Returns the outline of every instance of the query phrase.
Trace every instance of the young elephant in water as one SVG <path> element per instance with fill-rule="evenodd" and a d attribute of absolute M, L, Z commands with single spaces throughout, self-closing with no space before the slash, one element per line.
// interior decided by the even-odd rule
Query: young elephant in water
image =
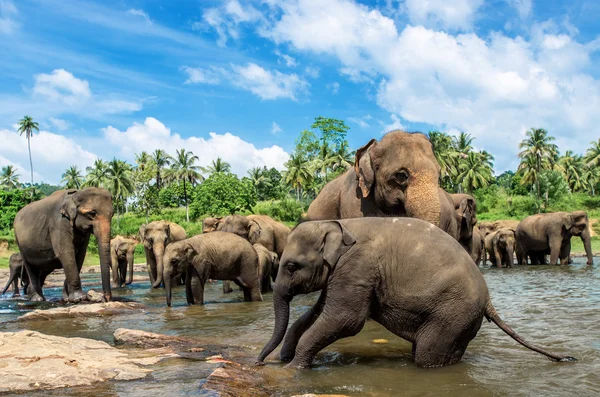
<path fill-rule="evenodd" d="M 232 233 L 220 232 L 219 231 L 200 235 L 167 245 L 163 259 L 164 267 L 164 277 L 167 305 L 171 307 L 172 285 L 177 278 L 186 273 L 186 295 L 188 304 L 203 304 L 204 298 L 204 286 L 208 279 L 219 280 L 232 280 L 243 289 L 245 301 L 262 301 L 258 264 L 258 256 L 255 250 L 248 241 Z"/>
<path fill-rule="evenodd" d="M 19 279 L 21 279 L 21 283 L 23 287 L 23 292 L 25 296 L 28 293 L 29 279 L 27 272 L 24 268 L 22 258 L 20 253 L 13 253 L 9 259 L 9 264 L 10 274 L 9 279 L 6 284 L 0 295 L 4 295 L 12 283 L 13 285 L 13 297 L 17 297 L 20 296 L 19 287 Z"/>
<path fill-rule="evenodd" d="M 318 303 L 291 326 L 281 351 L 281 359 L 290 362 L 290 367 L 308 367 L 318 352 L 338 339 L 355 335 L 361 330 L 369 316 L 395 334 L 413 343 L 413 353 L 416 364 L 421 367 L 445 366 L 459 361 L 471 340 L 476 336 L 484 317 L 491 321 L 523 346 L 545 355 L 553 361 L 570 361 L 574 358 L 552 354 L 526 342 L 519 336 L 500 318 L 491 302 L 485 280 L 469 255 L 458 242 L 438 228 L 424 221 L 407 218 L 359 218 L 336 221 L 302 222 L 290 235 L 281 262 L 274 288 L 275 328 L 272 337 L 258 357 L 258 365 L 280 344 L 284 337 L 289 320 L 290 302 L 295 295 L 322 290 Z"/>
<path fill-rule="evenodd" d="M 275 269 L 278 269 L 279 263 L 278 255 L 275 253 L 270 251 L 266 248 L 260 244 L 253 244 L 253 247 L 257 253 L 259 266 L 258 268 L 259 272 L 259 277 L 261 280 L 261 293 L 267 293 L 272 291 L 271 282 Z"/>

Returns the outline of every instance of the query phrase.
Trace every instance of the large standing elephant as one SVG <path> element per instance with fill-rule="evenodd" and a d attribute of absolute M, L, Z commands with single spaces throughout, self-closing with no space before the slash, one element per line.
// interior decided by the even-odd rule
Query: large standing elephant
<path fill-rule="evenodd" d="M 122 236 L 117 236 L 111 240 L 111 264 L 113 287 L 118 288 L 124 285 L 131 285 L 133 278 L 134 253 L 137 243 L 137 241 L 133 239 L 129 239 Z"/>
<path fill-rule="evenodd" d="M 146 257 L 147 268 L 151 284 L 153 288 L 159 288 L 163 282 L 163 271 L 164 267 L 163 256 L 166 248 L 170 243 L 186 239 L 187 235 L 184 229 L 176 223 L 165 221 L 154 221 L 140 226 L 139 233 L 140 239 L 144 246 Z"/>
<path fill-rule="evenodd" d="M 439 227 L 458 239 L 454 204 L 451 196 L 438 186 L 440 169 L 433 152 L 431 144 L 426 136 L 420 133 L 409 133 L 402 131 L 391 131 L 378 142 L 374 139 L 356 151 L 354 168 L 328 183 L 309 207 L 306 217 L 311 220 L 343 219 L 347 218 L 399 216 L 411 217 L 425 220 Z"/>
<path fill-rule="evenodd" d="M 522 345 L 555 361 L 568 361 L 574 358 L 552 354 L 523 340 L 500 318 L 491 302 L 484 278 L 460 244 L 438 228 L 422 220 L 401 218 L 359 218 L 337 221 L 305 222 L 296 227 L 289 237 L 274 288 L 275 329 L 272 336 L 258 357 L 258 365 L 280 344 L 285 335 L 289 319 L 290 303 L 295 295 L 322 291 L 317 303 L 291 326 L 281 351 L 282 361 L 291 361 L 289 366 L 297 368 L 309 366 L 318 352 L 338 339 L 355 335 L 360 331 L 369 317 L 383 325 L 391 332 L 411 342 L 416 365 L 423 367 L 435 367 L 453 364 L 460 360 L 469 343 L 476 335 L 485 317 Z"/>
<path fill-rule="evenodd" d="M 533 215 L 526 218 L 519 224 L 516 230 L 517 248 L 519 260 L 522 264 L 526 264 L 528 256 L 532 259 L 532 264 L 540 261 L 548 252 L 550 256 L 550 264 L 555 265 L 560 258 L 560 264 L 568 264 L 571 247 L 570 241 L 572 236 L 577 236 L 582 239 L 586 253 L 588 266 L 593 264 L 593 255 L 591 247 L 591 238 L 587 213 L 583 211 L 576 211 L 572 212 L 559 212 Z"/>
<path fill-rule="evenodd" d="M 248 241 L 234 234 L 216 231 L 211 233 L 197 235 L 191 238 L 170 244 L 166 249 L 164 256 L 165 263 L 164 277 L 167 305 L 171 307 L 172 285 L 182 274 L 186 274 L 186 295 L 188 304 L 203 304 L 204 296 L 204 286 L 208 279 L 219 280 L 232 280 L 243 289 L 245 301 L 263 301 L 260 289 L 258 254 Z"/>
<path fill-rule="evenodd" d="M 20 296 L 19 287 L 19 279 L 23 287 L 23 292 L 26 296 L 28 292 L 29 280 L 28 275 L 24 268 L 22 258 L 20 253 L 13 253 L 9 259 L 9 278 L 5 286 L 0 295 L 4 295 L 12 283 L 13 285 L 13 297 Z"/>
<path fill-rule="evenodd" d="M 87 188 L 82 190 L 64 190 L 58 191 L 47 197 L 26 206 L 18 212 L 14 222 L 15 237 L 30 279 L 31 299 L 35 301 L 45 300 L 42 290 L 42 281 L 55 269 L 64 268 L 65 280 L 63 291 L 63 300 L 71 302 L 79 302 L 85 295 L 82 290 L 79 274 L 85 258 L 90 237 L 93 233 L 97 240 L 100 259 L 103 293 L 106 301 L 111 301 L 110 268 L 110 256 L 111 224 L 113 213 L 112 195 L 106 190 L 97 188 Z"/>

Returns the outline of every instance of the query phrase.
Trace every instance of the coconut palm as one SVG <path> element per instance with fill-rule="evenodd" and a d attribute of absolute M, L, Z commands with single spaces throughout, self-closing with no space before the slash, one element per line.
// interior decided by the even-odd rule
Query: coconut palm
<path fill-rule="evenodd" d="M 22 136 L 24 132 L 25 133 L 28 144 L 29 159 L 30 163 L 31 181 L 31 197 L 33 198 L 34 187 L 33 186 L 33 169 L 31 151 L 30 141 L 34 131 L 39 131 L 39 127 L 38 123 L 34 121 L 30 116 L 25 115 L 18 123 L 18 131 Z"/>
<path fill-rule="evenodd" d="M 138 170 L 143 171 L 145 171 L 150 165 L 152 161 L 152 160 L 150 156 L 146 151 L 142 151 L 141 153 L 135 155 L 135 159 L 136 165 Z"/>
<path fill-rule="evenodd" d="M 160 191 L 162 179 L 162 173 L 163 169 L 171 164 L 172 158 L 168 156 L 164 150 L 160 149 L 156 149 L 153 153 L 151 157 L 151 161 L 156 173 L 156 188 Z"/>
<path fill-rule="evenodd" d="M 463 154 L 467 154 L 473 150 L 472 143 L 475 138 L 471 137 L 471 135 L 462 131 L 458 136 L 452 137 L 452 145 L 455 151 Z"/>
<path fill-rule="evenodd" d="M 202 168 L 202 171 L 210 174 L 222 172 L 221 173 L 231 172 L 231 165 L 227 162 L 224 161 L 219 157 L 218 156 L 216 160 L 212 160 L 211 165 L 208 166 L 204 168 Z"/>
<path fill-rule="evenodd" d="M 253 167 L 247 172 L 250 179 L 251 180 L 257 194 L 258 196 L 258 190 L 259 186 L 263 186 L 270 187 L 272 186 L 271 181 L 265 177 L 263 169 L 259 167 Z"/>
<path fill-rule="evenodd" d="M 170 159 L 171 164 L 171 168 L 166 171 L 164 180 L 171 181 L 183 182 L 184 197 L 186 208 L 186 219 L 189 223 L 189 213 L 187 189 L 187 182 L 194 186 L 197 181 L 203 180 L 203 176 L 199 173 L 200 167 L 194 164 L 200 159 L 190 151 L 187 151 L 183 148 L 176 151 L 176 156 Z"/>
<path fill-rule="evenodd" d="M 487 187 L 492 179 L 492 169 L 489 163 L 483 158 L 489 154 L 484 154 L 471 151 L 466 156 L 459 164 L 459 173 L 457 178 L 461 185 L 466 189 L 469 194 L 473 193 L 474 189 L 485 187 Z"/>
<path fill-rule="evenodd" d="M 80 189 L 82 186 L 84 181 L 80 171 L 76 165 L 73 165 L 67 169 L 62 175 L 62 183 L 64 183 L 66 189 Z"/>
<path fill-rule="evenodd" d="M 587 162 L 587 166 L 590 167 L 594 166 L 596 167 L 600 167 L 600 139 L 596 140 L 598 141 L 594 141 L 590 142 L 591 146 L 587 151 L 585 157 L 585 161 Z"/>
<path fill-rule="evenodd" d="M 336 162 L 336 158 L 334 153 L 333 153 L 328 145 L 321 145 L 318 152 L 317 156 L 313 161 L 312 168 L 316 171 L 323 176 L 325 184 L 328 180 L 328 170 L 333 167 Z"/>
<path fill-rule="evenodd" d="M 117 225 L 120 226 L 120 205 L 124 204 L 126 200 L 134 191 L 134 184 L 132 176 L 132 167 L 124 161 L 115 158 L 109 162 L 108 161 L 106 172 L 106 184 L 107 188 L 111 193 L 116 203 L 117 213 Z"/>
<path fill-rule="evenodd" d="M 567 150 L 564 156 L 560 157 L 556 168 L 563 174 L 572 192 L 582 188 L 582 183 L 581 176 L 583 172 L 584 163 L 582 157 L 574 154 L 572 150 Z"/>
<path fill-rule="evenodd" d="M 585 189 L 594 197 L 596 192 L 597 187 L 600 183 L 600 167 L 589 167 L 585 166 L 581 178 L 582 181 L 584 181 Z"/>
<path fill-rule="evenodd" d="M 284 181 L 289 185 L 296 190 L 297 200 L 300 202 L 301 192 L 304 187 L 310 184 L 313 179 L 313 175 L 308 162 L 299 154 L 291 154 L 290 158 L 286 164 L 287 169 L 284 176 Z"/>
<path fill-rule="evenodd" d="M 550 136 L 546 130 L 532 128 L 526 132 L 527 138 L 520 143 L 519 148 L 523 149 L 517 156 L 523 160 L 527 158 L 527 163 L 534 159 L 535 175 L 530 172 L 530 176 L 534 177 L 534 182 L 536 186 L 536 196 L 538 204 L 538 210 L 541 210 L 539 203 L 540 199 L 540 186 L 538 177 L 543 170 L 552 168 L 554 164 L 554 160 L 558 152 L 557 146 L 552 143 L 556 138 Z M 530 167 L 531 163 L 526 166 Z"/>
<path fill-rule="evenodd" d="M 104 161 L 99 158 L 95 160 L 93 167 L 86 167 L 86 173 L 87 173 L 84 184 L 83 186 L 90 187 L 103 187 L 106 185 L 108 173 L 107 169 L 109 165 Z"/>
<path fill-rule="evenodd" d="M 4 167 L 3 166 L 0 175 L 0 187 L 10 190 L 14 189 L 19 187 L 19 174 L 16 173 L 16 168 L 12 165 L 8 165 Z"/>
<path fill-rule="evenodd" d="M 431 131 L 428 133 L 434 155 L 440 167 L 440 179 L 456 174 L 455 170 L 456 166 L 456 153 L 453 146 L 452 137 L 445 133 L 437 131 Z"/>
<path fill-rule="evenodd" d="M 347 169 L 351 168 L 354 161 L 354 152 L 349 150 L 349 145 L 347 141 L 343 141 L 333 155 L 334 160 L 332 168 L 334 171 L 341 167 L 347 170 Z"/>

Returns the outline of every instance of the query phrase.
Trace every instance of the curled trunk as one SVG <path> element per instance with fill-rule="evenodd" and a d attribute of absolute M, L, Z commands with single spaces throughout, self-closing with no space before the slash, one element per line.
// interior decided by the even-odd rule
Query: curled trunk
<path fill-rule="evenodd" d="M 110 271 L 111 267 L 110 244 L 110 221 L 103 221 L 100 225 L 100 227 L 94 229 L 94 233 L 97 240 L 100 259 L 101 275 L 103 292 L 106 303 L 107 302 L 111 301 L 112 297 L 111 288 Z"/>
<path fill-rule="evenodd" d="M 257 360 L 257 364 L 262 364 L 264 360 L 282 341 L 285 335 L 289 321 L 290 303 L 292 296 L 276 287 L 273 296 L 273 301 L 275 313 L 275 326 L 272 337 L 262 350 Z"/>

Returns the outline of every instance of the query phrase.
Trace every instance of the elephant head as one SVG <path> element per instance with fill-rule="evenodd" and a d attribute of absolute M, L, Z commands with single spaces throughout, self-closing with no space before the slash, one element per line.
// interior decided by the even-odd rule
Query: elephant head
<path fill-rule="evenodd" d="M 76 230 L 84 234 L 94 234 L 97 240 L 100 259 L 103 293 L 106 301 L 110 301 L 112 297 L 110 282 L 110 255 L 111 223 L 114 211 L 112 201 L 112 196 L 107 190 L 98 188 L 91 187 L 81 190 L 67 190 L 60 209 L 60 214 L 69 221 L 70 225 Z"/>
<path fill-rule="evenodd" d="M 514 231 L 507 229 L 501 229 L 496 232 L 496 234 L 494 238 L 496 243 L 496 248 L 501 252 L 506 252 L 508 256 L 508 263 L 512 266 L 514 262 L 514 254 L 516 246 L 516 242 L 515 235 Z M 502 266 L 501 263 L 497 263 L 498 268 Z"/>
<path fill-rule="evenodd" d="M 163 280 L 163 257 L 166 247 L 171 241 L 171 226 L 169 222 L 163 221 L 155 221 L 143 226 L 140 229 L 140 233 L 144 247 L 148 250 L 153 252 L 156 261 L 157 273 L 156 279 L 153 285 L 153 288 L 159 288 Z"/>
<path fill-rule="evenodd" d="M 401 131 L 394 131 L 385 135 L 379 143 L 373 138 L 368 144 L 357 150 L 354 168 L 358 182 L 359 194 L 364 198 L 371 196 L 379 209 L 387 215 L 406 215 L 428 221 L 439 227 L 441 210 L 438 194 L 438 183 L 440 172 L 440 168 L 433 153 L 431 144 L 425 135 L 418 133 L 408 133 Z"/>
<path fill-rule="evenodd" d="M 272 252 L 270 252 L 272 261 L 271 274 L 272 281 L 275 282 L 279 268 L 280 262 L 279 257 L 276 253 Z"/>
<path fill-rule="evenodd" d="M 577 236 L 581 238 L 584 244 L 584 248 L 588 259 L 587 264 L 593 264 L 593 255 L 591 247 L 591 236 L 589 228 L 589 220 L 586 212 L 582 211 L 574 211 L 574 212 L 565 214 L 563 218 L 563 226 L 566 232 L 571 236 Z"/>
<path fill-rule="evenodd" d="M 203 233 L 207 233 L 212 232 L 218 230 L 220 223 L 221 222 L 223 218 L 221 217 L 217 218 L 213 217 L 208 217 L 203 220 Z"/>
<path fill-rule="evenodd" d="M 190 244 L 185 241 L 180 241 L 168 245 L 164 253 L 163 262 L 164 260 L 164 280 L 167 306 L 171 307 L 172 291 L 172 287 L 175 280 L 185 273 L 190 265 L 190 262 L 196 254 L 195 249 Z"/>
<path fill-rule="evenodd" d="M 240 215 L 229 215 L 220 221 L 217 230 L 236 234 L 241 237 L 249 241 L 253 244 L 257 242 L 261 232 L 261 226 L 256 222 L 247 218 L 247 217 Z"/>
<path fill-rule="evenodd" d="M 281 342 L 285 335 L 289 320 L 290 303 L 294 295 L 305 294 L 324 289 L 341 256 L 351 249 L 356 241 L 347 229 L 340 223 L 336 221 L 310 222 L 303 223 L 294 229 L 290 235 L 285 250 L 281 259 L 278 273 L 274 288 L 273 297 L 275 313 L 275 327 L 272 337 L 259 355 L 258 361 L 262 362 Z"/>
<path fill-rule="evenodd" d="M 133 282 L 133 271 L 134 253 L 137 241 L 132 239 L 128 239 L 122 236 L 117 236 L 111 240 L 111 261 L 113 266 L 113 270 L 115 273 L 119 262 L 126 261 L 127 265 L 128 279 L 124 284 L 129 285 Z M 113 274 L 114 287 L 121 287 L 120 282 L 116 274 Z"/>
<path fill-rule="evenodd" d="M 477 223 L 476 206 L 475 200 L 472 198 L 464 198 L 460 203 L 458 208 L 456 212 L 457 216 L 459 231 L 459 237 L 460 241 L 471 241 L 473 234 L 473 229 Z"/>

